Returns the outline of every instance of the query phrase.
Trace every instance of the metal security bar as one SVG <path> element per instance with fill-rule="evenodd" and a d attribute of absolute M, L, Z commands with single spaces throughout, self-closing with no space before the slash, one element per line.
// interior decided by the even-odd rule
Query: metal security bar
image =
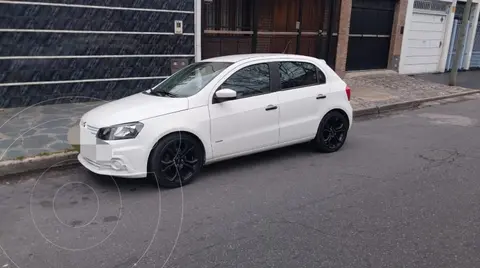
<path fill-rule="evenodd" d="M 414 3 L 414 8 L 417 9 L 427 10 L 441 12 L 448 12 L 449 6 L 450 4 L 447 2 L 434 1 L 422 0 L 416 0 Z"/>
<path fill-rule="evenodd" d="M 480 68 L 480 25 L 478 25 L 476 31 L 476 35 L 474 40 L 474 44 L 472 54 L 470 65 L 470 68 Z"/>
<path fill-rule="evenodd" d="M 460 20 L 455 20 L 454 23 L 452 31 L 452 37 L 450 43 L 446 66 L 446 71 L 450 71 L 452 68 L 453 62 L 453 58 L 456 53 L 460 52 L 461 56 L 459 64 L 459 69 L 463 69 L 463 64 L 466 52 L 466 45 L 465 45 L 460 49 L 459 50 L 456 46 L 456 41 L 454 40 L 457 40 L 459 34 L 459 30 L 462 24 Z M 467 33 L 472 24 L 470 21 L 467 25 Z"/>
<path fill-rule="evenodd" d="M 217 0 L 215 1 L 204 1 L 204 6 L 205 30 L 214 31 L 227 31 L 231 32 L 236 31 L 240 32 L 245 31 L 252 31 L 252 25 L 253 21 L 252 14 L 253 0 Z"/>

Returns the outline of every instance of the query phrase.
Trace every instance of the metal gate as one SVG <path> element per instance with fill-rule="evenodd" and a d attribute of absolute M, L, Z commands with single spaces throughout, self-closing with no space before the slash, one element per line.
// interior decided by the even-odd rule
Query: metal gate
<path fill-rule="evenodd" d="M 457 6 L 455 11 L 453 28 L 452 31 L 451 40 L 449 45 L 449 49 L 447 57 L 446 68 L 445 66 L 446 71 L 450 71 L 452 69 L 453 61 L 454 57 L 459 50 L 461 54 L 459 64 L 459 69 L 463 69 L 464 63 L 467 53 L 466 48 L 467 50 L 466 41 L 463 48 L 457 49 L 456 44 L 456 40 L 458 39 L 460 30 L 462 23 L 463 14 L 466 6 L 464 2 L 457 2 Z M 467 26 L 466 35 L 472 26 L 472 22 L 470 20 Z M 474 9 L 473 5 L 469 12 L 469 17 L 471 17 Z M 476 59 L 473 59 L 473 53 L 472 56 L 472 60 L 470 65 L 475 64 Z M 477 47 L 480 46 L 478 43 Z"/>
<path fill-rule="evenodd" d="M 340 0 L 265 0 L 261 1 L 249 0 L 202 0 L 202 58 L 208 58 L 227 55 L 245 53 L 286 53 L 306 55 L 325 59 L 330 66 L 334 66 L 336 50 L 338 21 L 340 10 Z"/>
<path fill-rule="evenodd" d="M 349 40 L 346 70 L 382 69 L 387 68 L 390 45 L 391 34 L 394 16 L 396 0 L 379 1 L 373 0 L 353 0 L 352 5 Z"/>
<path fill-rule="evenodd" d="M 476 33 L 472 54 L 470 65 L 470 68 L 480 68 L 480 22 L 478 26 L 477 25 Z"/>
<path fill-rule="evenodd" d="M 252 40 L 254 32 L 254 23 L 253 19 L 255 6 L 253 0 L 238 0 L 234 1 L 226 0 L 204 0 L 202 3 L 202 56 L 204 58 L 243 53 L 250 53 L 252 50 Z"/>
<path fill-rule="evenodd" d="M 454 57 L 459 50 L 461 54 L 460 60 L 458 65 L 460 70 L 462 68 L 466 54 L 466 43 L 461 49 L 457 49 L 456 45 L 456 41 L 458 37 L 459 39 L 459 34 L 462 23 L 460 20 L 456 19 L 454 22 L 452 32 L 452 37 L 450 41 L 449 48 L 446 65 L 446 71 L 450 71 L 452 69 L 453 61 Z M 471 25 L 470 21 L 467 26 L 467 28 L 466 32 L 468 33 L 469 30 L 471 26 Z"/>

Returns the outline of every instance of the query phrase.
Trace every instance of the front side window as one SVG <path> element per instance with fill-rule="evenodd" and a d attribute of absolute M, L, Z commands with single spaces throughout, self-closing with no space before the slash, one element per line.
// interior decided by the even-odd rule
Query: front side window
<path fill-rule="evenodd" d="M 180 70 L 150 90 L 145 93 L 147 94 L 171 97 L 189 97 L 196 94 L 205 87 L 208 83 L 229 66 L 233 63 L 226 62 L 196 62 Z"/>
<path fill-rule="evenodd" d="M 317 69 L 319 69 L 314 65 L 309 63 L 303 62 L 280 62 L 279 67 L 281 87 L 282 90 L 293 88 L 315 85 L 319 84 Z"/>
<path fill-rule="evenodd" d="M 231 89 L 237 92 L 237 98 L 244 98 L 253 96 L 257 95 L 266 94 L 271 92 L 270 83 L 270 72 L 269 65 L 265 63 L 257 64 L 246 67 L 238 71 L 230 77 L 222 84 L 221 88 L 226 88 Z"/>

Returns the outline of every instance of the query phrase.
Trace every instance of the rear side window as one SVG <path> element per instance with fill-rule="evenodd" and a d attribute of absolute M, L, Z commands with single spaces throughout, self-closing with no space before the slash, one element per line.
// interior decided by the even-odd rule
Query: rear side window
<path fill-rule="evenodd" d="M 317 71 L 317 75 L 318 83 L 321 84 L 325 84 L 326 82 L 326 77 L 322 70 L 321 70 L 317 67 L 316 66 Z"/>
<path fill-rule="evenodd" d="M 282 90 L 300 87 L 303 87 L 321 84 L 325 83 L 325 76 L 322 71 L 318 69 L 315 65 L 309 63 L 303 62 L 280 62 L 279 67 L 281 87 Z"/>

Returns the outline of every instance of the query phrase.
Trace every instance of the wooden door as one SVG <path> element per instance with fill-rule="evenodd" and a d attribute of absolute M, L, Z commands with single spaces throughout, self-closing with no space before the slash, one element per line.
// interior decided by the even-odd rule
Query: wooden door
<path fill-rule="evenodd" d="M 202 59 L 220 56 L 247 53 L 252 53 L 253 19 L 254 0 L 216 0 L 214 1 L 202 1 L 202 26 L 203 30 L 202 41 Z"/>
<path fill-rule="evenodd" d="M 326 0 L 266 0 L 263 9 L 268 8 L 273 9 L 269 15 L 266 11 L 260 14 L 265 18 L 271 17 L 271 24 L 269 25 L 268 20 L 260 18 L 259 33 L 259 39 L 265 41 L 266 38 L 269 42 L 269 52 L 278 53 L 284 52 L 294 54 L 296 53 L 316 57 L 320 57 L 320 44 L 319 39 L 322 33 L 323 27 Z"/>
<path fill-rule="evenodd" d="M 258 38 L 261 52 L 280 53 L 295 53 L 296 49 L 296 40 L 298 33 L 296 28 L 296 24 L 298 17 L 299 0 L 267 0 L 262 2 L 258 30 Z"/>
<path fill-rule="evenodd" d="M 325 19 L 325 14 L 326 6 L 325 8 L 326 0 L 302 0 L 301 2 L 302 8 L 300 16 L 301 18 L 299 48 L 299 54 L 304 55 L 315 57 L 322 57 L 321 52 L 322 46 L 321 40 L 324 27 L 323 23 Z"/>

